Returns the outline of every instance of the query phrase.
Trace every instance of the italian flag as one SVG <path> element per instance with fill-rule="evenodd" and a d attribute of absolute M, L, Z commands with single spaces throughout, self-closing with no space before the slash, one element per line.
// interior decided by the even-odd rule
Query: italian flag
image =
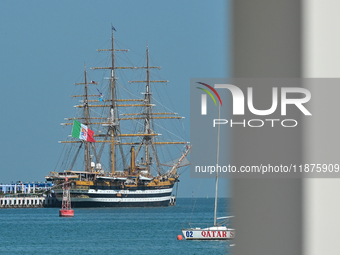
<path fill-rule="evenodd" d="M 82 124 L 76 120 L 74 119 L 72 131 L 72 137 L 77 138 L 90 142 L 96 142 L 93 137 L 94 131 L 90 130 L 87 126 Z"/>

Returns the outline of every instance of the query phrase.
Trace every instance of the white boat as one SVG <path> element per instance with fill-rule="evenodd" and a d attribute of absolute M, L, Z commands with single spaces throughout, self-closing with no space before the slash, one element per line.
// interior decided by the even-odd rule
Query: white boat
<path fill-rule="evenodd" d="M 197 227 L 191 227 L 195 224 L 189 224 L 190 228 L 186 229 L 182 229 L 183 236 L 188 240 L 229 240 L 234 238 L 235 236 L 235 229 L 231 228 L 228 227 L 228 220 L 234 216 L 225 216 L 227 217 L 216 218 L 216 220 L 223 220 L 210 227 L 203 228 Z"/>
<path fill-rule="evenodd" d="M 235 229 L 229 227 L 229 219 L 235 216 L 229 216 L 217 218 L 217 207 L 218 175 L 218 171 L 216 171 L 215 205 L 214 210 L 214 222 L 213 226 L 204 228 L 200 227 L 192 227 L 199 224 L 202 225 L 202 223 L 189 223 L 190 228 L 182 229 L 183 236 L 187 240 L 232 240 L 235 236 Z M 219 162 L 219 146 L 220 128 L 220 124 L 218 127 L 217 151 L 217 166 Z M 220 118 L 220 105 L 219 107 L 219 120 Z"/>

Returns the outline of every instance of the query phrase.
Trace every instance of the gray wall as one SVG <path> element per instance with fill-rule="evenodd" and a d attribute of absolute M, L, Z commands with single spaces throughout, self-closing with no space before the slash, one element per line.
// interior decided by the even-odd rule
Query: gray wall
<path fill-rule="evenodd" d="M 232 48 L 233 56 L 233 76 L 241 78 L 265 78 L 269 77 L 280 78 L 301 77 L 301 5 L 299 0 L 281 0 L 269 1 L 259 0 L 257 1 L 233 1 L 233 44 Z M 302 179 L 233 179 L 233 208 L 235 216 L 236 239 L 235 254 L 239 255 L 252 254 L 250 255 L 282 254 L 287 255 L 302 254 Z M 263 162 L 300 163 L 302 159 L 302 150 L 301 125 L 282 135 L 279 129 L 273 128 L 269 130 L 263 129 L 255 135 L 244 129 L 235 129 L 232 146 L 233 150 L 233 163 L 237 165 L 242 164 L 250 165 L 256 162 Z"/>
<path fill-rule="evenodd" d="M 311 78 L 340 78 L 340 35 L 339 31 L 340 17 L 339 13 L 340 7 L 340 1 L 333 0 L 329 1 L 315 0 L 303 1 L 303 22 L 304 26 L 303 35 L 303 76 Z M 338 239 L 339 235 L 340 223 L 339 217 L 340 213 L 340 203 L 338 202 L 340 193 L 340 180 L 338 179 L 308 179 L 304 180 L 303 191 L 303 201 L 304 211 L 303 220 L 304 230 L 303 234 L 304 240 L 304 254 L 308 255 L 331 254 L 340 254 L 340 243 Z M 339 104 L 340 86 L 335 86 L 330 90 L 326 87 L 318 87 L 315 92 L 321 100 L 316 104 L 313 105 L 313 111 L 316 113 L 305 126 L 306 127 L 304 141 L 304 157 L 307 162 L 314 162 L 339 163 L 340 153 L 339 148 L 340 140 L 339 129 L 340 131 Z"/>

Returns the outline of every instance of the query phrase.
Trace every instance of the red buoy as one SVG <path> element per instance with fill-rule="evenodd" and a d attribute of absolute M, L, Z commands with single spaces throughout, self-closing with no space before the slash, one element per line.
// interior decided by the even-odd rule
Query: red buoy
<path fill-rule="evenodd" d="M 182 240 L 183 238 L 183 236 L 182 235 L 178 235 L 177 238 L 177 240 Z"/>
<path fill-rule="evenodd" d="M 68 181 L 68 176 L 67 178 L 66 176 L 65 181 L 63 184 L 63 192 L 62 207 L 60 211 L 59 212 L 59 216 L 62 217 L 73 217 L 74 215 L 74 210 L 71 209 L 70 189 L 70 184 Z"/>
<path fill-rule="evenodd" d="M 62 210 L 62 208 L 59 212 L 59 216 L 62 217 L 73 217 L 74 215 L 74 210 Z"/>

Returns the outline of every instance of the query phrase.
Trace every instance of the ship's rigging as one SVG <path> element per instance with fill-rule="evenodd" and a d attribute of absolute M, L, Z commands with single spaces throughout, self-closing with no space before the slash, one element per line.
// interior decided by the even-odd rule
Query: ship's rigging
<path fill-rule="evenodd" d="M 98 82 L 88 81 L 88 77 L 86 66 L 84 69 L 84 82 L 75 84 L 83 86 L 83 92 L 79 95 L 73 95 L 74 98 L 82 98 L 81 104 L 74 106 L 82 112 L 81 116 L 75 118 L 95 131 L 96 144 L 73 139 L 60 142 L 65 143 L 77 144 L 77 148 L 74 152 L 74 157 L 71 162 L 65 170 L 72 171 L 78 157 L 84 147 L 84 172 L 90 172 L 110 172 L 110 176 L 116 175 L 117 173 L 127 175 L 137 175 L 142 171 L 144 175 L 150 176 L 153 169 L 159 177 L 162 175 L 169 177 L 173 177 L 177 176 L 177 168 L 181 167 L 180 161 L 185 159 L 190 149 L 189 143 L 185 141 L 161 141 L 156 138 L 160 138 L 162 134 L 157 132 L 154 121 L 170 119 L 183 119 L 175 113 L 164 111 L 155 111 L 153 101 L 152 84 L 168 82 L 164 80 L 151 80 L 150 70 L 155 69 L 160 69 L 160 66 L 151 66 L 149 58 L 149 48 L 146 49 L 146 66 L 120 66 L 116 65 L 116 54 L 128 52 L 128 49 L 115 49 L 114 33 L 112 29 L 111 38 L 111 48 L 107 49 L 99 49 L 98 52 L 109 52 L 111 60 L 109 66 L 103 67 L 93 67 L 92 70 L 109 70 L 110 73 L 108 90 L 104 97 L 101 97 L 97 94 L 89 93 L 89 86 L 95 86 L 99 93 L 98 87 Z M 140 69 L 145 70 L 145 79 L 129 81 L 131 85 L 136 84 L 145 84 L 145 89 L 142 93 L 142 97 L 135 96 L 131 99 L 124 99 L 118 96 L 118 88 L 121 87 L 126 90 L 118 81 L 119 77 L 115 74 L 117 70 L 138 70 Z M 157 147 L 165 145 L 177 145 L 183 146 L 182 155 L 166 171 L 161 161 Z M 107 167 L 103 160 L 106 144 L 109 144 L 109 163 Z M 67 123 L 62 124 L 66 126 L 71 125 L 74 118 L 67 118 Z M 125 128 L 123 133 L 121 128 L 126 122 L 130 122 L 129 128 Z M 174 158 L 165 158 L 169 162 Z M 102 109 L 101 113 L 96 109 Z M 92 99 L 96 97 L 100 99 Z"/>

